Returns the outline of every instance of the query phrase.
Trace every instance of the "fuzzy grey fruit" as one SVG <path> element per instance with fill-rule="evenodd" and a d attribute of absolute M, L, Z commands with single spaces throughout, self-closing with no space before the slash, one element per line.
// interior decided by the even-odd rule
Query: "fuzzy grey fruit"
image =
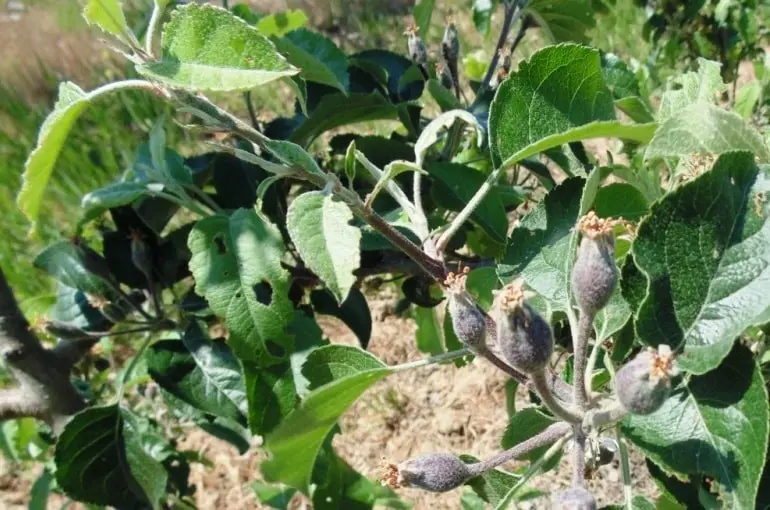
<path fill-rule="evenodd" d="M 445 31 L 442 40 L 442 55 L 448 63 L 456 63 L 459 57 L 460 46 L 458 34 L 456 27 L 454 23 L 448 23 L 445 28 Z"/>
<path fill-rule="evenodd" d="M 423 65 L 427 62 L 428 56 L 427 48 L 421 38 L 415 33 L 409 32 L 407 38 L 409 58 L 415 63 L 419 65 Z"/>
<path fill-rule="evenodd" d="M 658 410 L 669 396 L 671 387 L 670 377 L 676 373 L 672 355 L 669 346 L 661 345 L 657 351 L 650 349 L 639 353 L 636 357 L 621 368 L 616 374 L 615 387 L 617 397 L 621 405 L 628 411 L 634 414 L 645 415 L 650 414 Z"/>
<path fill-rule="evenodd" d="M 486 321 L 484 315 L 467 293 L 460 294 L 449 294 L 448 307 L 451 318 L 454 331 L 463 344 L 471 348 L 476 348 L 485 344 L 486 336 Z"/>
<path fill-rule="evenodd" d="M 596 501 L 591 492 L 583 488 L 573 488 L 559 492 L 555 495 L 552 502 L 552 510 L 596 510 L 597 506 Z"/>
<path fill-rule="evenodd" d="M 614 239 L 613 228 L 616 221 L 601 219 L 591 212 L 580 220 L 580 228 L 583 233 L 576 262 L 572 272 L 571 280 L 573 293 L 580 309 L 587 313 L 594 314 L 606 306 L 612 296 L 618 280 L 618 272 L 614 257 Z"/>
<path fill-rule="evenodd" d="M 531 307 L 523 301 L 524 295 L 520 285 L 514 284 L 503 290 L 500 308 L 500 316 L 497 322 L 497 343 L 503 355 L 507 361 L 524 372 L 532 373 L 543 369 L 550 359 L 553 352 L 553 335 L 549 324 Z"/>
<path fill-rule="evenodd" d="M 455 455 L 450 453 L 432 453 L 410 460 L 398 466 L 399 480 L 399 485 L 416 487 L 433 492 L 446 492 L 462 485 L 471 475 L 466 464 Z"/>

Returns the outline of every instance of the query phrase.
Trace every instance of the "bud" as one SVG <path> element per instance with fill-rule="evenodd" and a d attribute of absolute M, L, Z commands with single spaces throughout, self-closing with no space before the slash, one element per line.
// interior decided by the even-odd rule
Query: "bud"
<path fill-rule="evenodd" d="M 572 488 L 560 492 L 555 495 L 552 502 L 552 510 L 596 510 L 597 506 L 593 494 L 584 488 Z"/>
<path fill-rule="evenodd" d="M 615 383 L 616 393 L 622 407 L 634 414 L 645 415 L 653 413 L 660 408 L 670 394 L 670 380 L 677 372 L 674 356 L 669 346 L 662 344 L 657 350 L 650 348 L 640 353 L 617 372 Z"/>
<path fill-rule="evenodd" d="M 473 349 L 485 345 L 486 337 L 486 320 L 484 315 L 478 307 L 471 296 L 467 293 L 465 285 L 469 270 L 466 266 L 461 274 L 449 273 L 444 283 L 448 291 L 448 310 L 451 316 L 454 331 L 463 344 Z"/>
<path fill-rule="evenodd" d="M 458 34 L 455 24 L 451 21 L 445 26 L 445 31 L 443 36 L 441 45 L 442 49 L 442 54 L 447 63 L 451 66 L 456 64 L 459 58 L 460 46 Z"/>
<path fill-rule="evenodd" d="M 436 64 L 436 74 L 439 81 L 441 85 L 449 91 L 453 90 L 454 86 L 454 81 L 450 71 L 447 66 L 443 63 L 440 62 Z"/>
<path fill-rule="evenodd" d="M 578 221 L 578 228 L 583 235 L 578 252 L 577 260 L 573 269 L 571 278 L 573 294 L 581 310 L 586 313 L 594 314 L 603 308 L 608 303 L 617 283 L 618 273 L 614 258 L 614 227 L 620 221 L 600 218 L 592 211 Z"/>
<path fill-rule="evenodd" d="M 150 248 L 144 240 L 142 234 L 136 230 L 131 230 L 131 258 L 134 265 L 149 279 L 151 279 L 153 266 L 152 261 L 152 256 Z"/>
<path fill-rule="evenodd" d="M 471 475 L 466 464 L 455 455 L 450 453 L 435 453 L 425 455 L 408 461 L 398 466 L 398 484 L 407 487 L 411 486 L 434 492 L 446 492 L 461 486 Z"/>
<path fill-rule="evenodd" d="M 427 62 L 428 56 L 427 48 L 417 32 L 417 27 L 411 22 L 404 33 L 407 36 L 408 52 L 410 60 L 419 65 L 423 65 Z"/>
<path fill-rule="evenodd" d="M 497 323 L 497 344 L 506 360 L 514 366 L 527 373 L 532 373 L 542 370 L 550 359 L 553 352 L 553 335 L 549 324 L 533 309 L 525 301 L 525 295 L 522 282 L 518 281 L 508 285 L 502 290 L 498 300 L 499 317 Z"/>

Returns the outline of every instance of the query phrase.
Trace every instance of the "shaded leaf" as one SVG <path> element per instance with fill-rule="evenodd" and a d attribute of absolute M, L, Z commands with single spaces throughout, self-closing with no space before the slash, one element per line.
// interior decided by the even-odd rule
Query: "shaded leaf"
<path fill-rule="evenodd" d="M 315 349 L 307 357 L 302 369 L 302 373 L 310 383 L 309 389 L 315 389 L 339 379 L 362 372 L 384 368 L 385 366 L 379 359 L 357 347 L 332 344 Z"/>
<path fill-rule="evenodd" d="M 303 28 L 288 32 L 284 37 L 273 40 L 278 50 L 286 57 L 290 64 L 300 69 L 300 76 L 306 80 L 332 86 L 346 93 L 349 85 L 349 77 L 347 71 L 347 57 L 330 39 L 322 35 Z"/>
<path fill-rule="evenodd" d="M 58 439 L 55 456 L 57 483 L 68 495 L 81 501 L 100 505 L 123 506 L 130 504 L 144 504 L 157 505 L 165 495 L 167 474 L 161 463 L 152 458 L 143 448 L 135 417 L 131 412 L 115 405 L 100 407 L 91 407 L 77 414 L 65 427 Z"/>
<path fill-rule="evenodd" d="M 595 17 L 593 8 L 590 0 L 530 0 L 525 7 L 527 13 L 534 17 L 538 24 L 544 31 L 548 38 L 555 42 L 573 41 L 580 42 L 588 42 L 586 32 L 595 25 Z"/>
<path fill-rule="evenodd" d="M 419 36 L 424 39 L 427 37 L 428 30 L 430 26 L 432 16 L 434 8 L 435 8 L 436 0 L 420 0 L 413 8 L 412 13 L 416 24 L 419 30 Z"/>
<path fill-rule="evenodd" d="M 362 348 L 366 349 L 370 339 L 372 330 L 372 320 L 369 306 L 365 297 L 361 291 L 353 287 L 344 301 L 340 306 L 327 291 L 317 290 L 312 291 L 310 297 L 313 308 L 317 313 L 334 316 L 344 322 L 356 335 Z"/>

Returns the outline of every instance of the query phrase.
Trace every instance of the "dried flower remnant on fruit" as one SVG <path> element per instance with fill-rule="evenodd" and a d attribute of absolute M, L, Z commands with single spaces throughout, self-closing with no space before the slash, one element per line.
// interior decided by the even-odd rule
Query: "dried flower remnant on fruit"
<path fill-rule="evenodd" d="M 606 306 L 614 291 L 617 283 L 618 273 L 614 258 L 614 227 L 625 222 L 621 220 L 599 218 L 592 210 L 578 221 L 578 229 L 583 237 L 581 241 L 571 279 L 573 293 L 580 308 L 584 313 L 594 314 Z"/>
<path fill-rule="evenodd" d="M 643 415 L 650 414 L 658 410 L 669 396 L 671 387 L 671 378 L 678 373 L 674 355 L 669 346 L 665 345 L 660 345 L 657 350 L 650 348 L 640 353 L 617 372 L 615 384 L 617 397 L 623 407 L 631 413 Z"/>
<path fill-rule="evenodd" d="M 504 288 L 497 296 L 497 305 L 499 317 L 497 323 L 497 344 L 507 361 L 524 372 L 533 373 L 544 369 L 553 352 L 553 335 L 549 324 L 525 301 L 529 294 L 524 290 L 522 281 L 515 281 Z"/>
<path fill-rule="evenodd" d="M 385 466 L 385 473 L 380 477 L 380 481 L 381 485 L 389 487 L 393 489 L 397 489 L 401 488 L 399 481 L 399 470 L 397 465 L 390 463 Z"/>
<path fill-rule="evenodd" d="M 455 455 L 450 453 L 433 453 L 409 460 L 397 466 L 398 476 L 398 485 L 405 487 L 415 487 L 434 492 L 446 492 L 461 486 L 471 475 L 466 464 Z"/>
<path fill-rule="evenodd" d="M 466 289 L 466 281 L 469 270 L 466 266 L 460 273 L 450 272 L 444 282 L 448 295 L 448 310 L 450 314 L 454 331 L 463 344 L 473 349 L 484 345 L 486 338 L 486 318 Z"/>
<path fill-rule="evenodd" d="M 596 501 L 591 492 L 583 488 L 572 488 L 557 493 L 553 498 L 552 505 L 552 510 L 596 510 L 597 506 Z"/>

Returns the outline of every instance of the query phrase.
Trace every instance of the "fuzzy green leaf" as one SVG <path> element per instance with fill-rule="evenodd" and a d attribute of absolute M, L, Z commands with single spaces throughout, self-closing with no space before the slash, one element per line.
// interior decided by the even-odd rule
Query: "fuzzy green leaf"
<path fill-rule="evenodd" d="M 309 389 L 315 389 L 339 379 L 361 372 L 380 369 L 384 367 L 383 363 L 373 355 L 357 347 L 333 344 L 321 347 L 311 352 L 307 357 L 302 367 L 302 373 L 310 383 Z"/>
<path fill-rule="evenodd" d="M 391 369 L 382 364 L 378 369 L 367 363 L 368 368 L 337 379 L 311 392 L 294 412 L 285 419 L 277 429 L 267 437 L 266 446 L 272 458 L 262 464 L 262 470 L 266 480 L 273 482 L 281 482 L 297 488 L 307 493 L 316 458 L 327 436 L 343 412 L 372 385 L 391 373 Z M 344 351 L 342 355 L 346 364 L 354 370 L 360 366 L 350 361 L 350 351 Z M 359 351 L 359 357 L 370 357 L 363 351 Z"/>
<path fill-rule="evenodd" d="M 497 165 L 543 139 L 595 121 L 614 121 L 615 117 L 612 95 L 603 82 L 599 51 L 593 49 L 572 44 L 563 44 L 542 49 L 520 64 L 519 69 L 500 85 L 491 106 L 489 122 L 491 148 L 493 160 Z M 530 156 L 524 153 L 518 159 Z"/>
<path fill-rule="evenodd" d="M 636 328 L 639 339 L 648 344 L 666 343 L 674 347 L 682 347 L 685 351 L 679 358 L 680 365 L 687 370 L 701 374 L 717 366 L 730 350 L 735 339 L 748 327 L 756 323 L 770 306 L 770 226 L 766 196 L 770 183 L 766 173 L 760 173 L 750 153 L 731 153 L 721 156 L 712 169 L 668 195 L 653 206 L 649 217 L 640 224 L 633 248 L 635 263 L 648 279 L 648 291 L 636 314 Z"/>
<path fill-rule="evenodd" d="M 35 149 L 31 152 L 25 164 L 22 186 L 17 198 L 17 204 L 26 217 L 34 224 L 38 217 L 44 192 L 64 143 L 74 123 L 92 100 L 106 93 L 139 84 L 139 82 L 118 82 L 99 88 L 87 93 L 71 82 L 64 82 L 59 85 L 58 98 L 53 110 L 44 121 L 40 129 Z"/>
<path fill-rule="evenodd" d="M 294 410 L 297 402 L 297 392 L 293 376 L 294 371 L 290 360 L 270 367 L 263 367 L 251 362 L 243 362 L 243 369 L 244 379 L 248 401 L 248 418 L 250 431 L 256 435 L 263 435 L 272 431 L 289 414 Z"/>
<path fill-rule="evenodd" d="M 722 500 L 726 508 L 754 508 L 760 477 L 764 466 L 768 439 L 768 398 L 763 378 L 748 349 L 738 345 L 718 368 L 704 375 L 691 378 L 675 391 L 658 411 L 648 416 L 630 416 L 622 422 L 623 432 L 654 462 L 676 472 L 712 477 Z"/>
<path fill-rule="evenodd" d="M 247 90 L 287 76 L 297 74 L 298 70 L 289 64 L 276 50 L 272 43 L 255 28 L 225 9 L 209 5 L 191 3 L 174 10 L 163 31 L 160 60 L 137 65 L 139 73 L 169 86 L 194 91 L 226 91 Z"/>
<path fill-rule="evenodd" d="M 33 265 L 37 268 L 45 271 L 58 281 L 69 287 L 94 295 L 105 295 L 108 290 L 106 283 L 100 278 L 89 272 L 84 265 L 72 242 L 66 241 L 60 241 L 49 246 L 35 258 Z"/>
<path fill-rule="evenodd" d="M 287 213 L 287 229 L 296 248 L 305 263 L 327 286 L 339 303 L 343 303 L 356 279 L 354 271 L 358 269 L 360 262 L 360 230 L 349 223 L 354 217 L 346 204 L 320 191 L 303 193 L 291 203 Z"/>
<path fill-rule="evenodd" d="M 759 133 L 745 122 L 738 114 L 723 109 L 715 105 L 701 102 L 692 104 L 681 109 L 669 117 L 659 126 L 645 153 L 645 159 L 689 156 L 691 154 L 720 154 L 730 151 L 744 150 L 753 152 L 762 162 L 770 162 L 770 151 Z"/>
<path fill-rule="evenodd" d="M 88 23 L 92 25 L 96 25 L 105 32 L 125 41 L 131 32 L 127 24 L 120 2 L 117 0 L 88 0 L 83 9 L 83 16 Z"/>
<path fill-rule="evenodd" d="M 214 312 L 225 319 L 230 335 L 228 341 L 236 355 L 243 360 L 262 365 L 274 364 L 285 360 L 292 349 L 293 339 L 286 329 L 292 320 L 293 306 L 288 297 L 289 275 L 280 264 L 285 250 L 279 230 L 253 210 L 239 209 L 230 216 L 214 215 L 199 221 L 190 233 L 187 243 L 192 255 L 189 266 L 196 282 L 196 293 L 205 297 Z"/>
<path fill-rule="evenodd" d="M 667 119 L 679 111 L 694 103 L 714 103 L 716 94 L 725 88 L 720 73 L 720 63 L 698 57 L 698 70 L 673 78 L 668 84 L 667 90 L 663 93 L 658 113 L 658 117 L 661 122 Z"/>
<path fill-rule="evenodd" d="M 286 57 L 290 64 L 300 69 L 300 76 L 308 81 L 324 84 L 346 92 L 349 86 L 349 78 L 347 70 L 347 57 L 330 39 L 320 34 L 301 28 L 288 33 L 282 38 L 277 38 L 273 40 L 278 50 Z"/>
<path fill-rule="evenodd" d="M 130 503 L 155 507 L 165 495 L 168 474 L 160 462 L 154 459 L 144 450 L 134 414 L 115 405 L 101 407 L 91 407 L 77 414 L 65 427 L 58 439 L 55 456 L 57 483 L 68 495 L 78 500 L 99 505 L 124 506 Z"/>
<path fill-rule="evenodd" d="M 544 414 L 535 408 L 531 407 L 520 410 L 511 417 L 501 440 L 500 446 L 504 449 L 509 449 L 520 443 L 529 439 L 540 433 L 554 423 L 554 419 Z M 548 445 L 536 449 L 524 456 L 523 459 L 534 460 L 543 455 L 549 446 Z"/>

